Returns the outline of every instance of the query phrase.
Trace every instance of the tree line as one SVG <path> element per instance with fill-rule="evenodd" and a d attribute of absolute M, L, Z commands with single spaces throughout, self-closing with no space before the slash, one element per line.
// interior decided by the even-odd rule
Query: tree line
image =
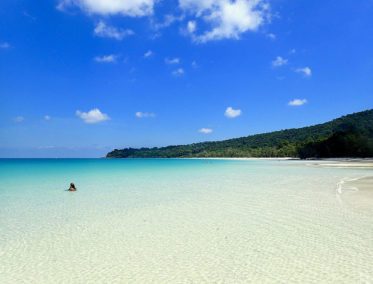
<path fill-rule="evenodd" d="M 107 158 L 160 158 L 205 157 L 293 157 L 305 159 L 310 158 L 345 157 L 373 157 L 373 110 L 369 110 L 344 116 L 326 123 L 295 129 L 289 129 L 220 141 L 195 143 L 193 144 L 162 147 L 146 148 L 126 148 L 120 150 L 116 149 L 107 154 Z"/>

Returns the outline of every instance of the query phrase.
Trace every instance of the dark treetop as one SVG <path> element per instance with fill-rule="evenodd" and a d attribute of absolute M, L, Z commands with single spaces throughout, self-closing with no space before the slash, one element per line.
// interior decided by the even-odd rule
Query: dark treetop
<path fill-rule="evenodd" d="M 273 132 L 226 140 L 213 142 L 204 142 L 185 145 L 171 146 L 156 148 L 139 148 L 141 149 L 128 148 L 120 150 L 117 149 L 107 154 L 106 158 L 166 158 L 189 157 L 288 157 L 311 158 L 346 157 L 373 157 L 373 110 L 365 111 L 347 115 L 325 123 L 303 128 L 282 130 Z"/>

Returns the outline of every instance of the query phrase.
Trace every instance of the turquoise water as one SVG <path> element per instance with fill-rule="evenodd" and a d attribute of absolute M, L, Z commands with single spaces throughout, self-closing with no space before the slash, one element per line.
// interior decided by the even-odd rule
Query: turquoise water
<path fill-rule="evenodd" d="M 80 159 L 54 159 L 48 160 L 27 159 L 23 160 L 0 160 L 0 283 L 196 283 L 206 282 L 241 283 L 253 282 L 268 283 L 321 283 L 373 283 L 373 207 L 367 197 L 351 187 L 342 188 L 340 182 L 373 175 L 372 169 L 329 168 L 299 161 L 166 160 L 158 159 L 132 160 Z M 78 192 L 66 192 L 70 182 L 75 182 Z"/>

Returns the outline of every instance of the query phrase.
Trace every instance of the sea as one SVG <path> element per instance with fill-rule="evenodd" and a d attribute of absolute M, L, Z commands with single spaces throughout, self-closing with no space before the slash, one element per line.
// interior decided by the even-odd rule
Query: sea
<path fill-rule="evenodd" d="M 332 167 L 321 161 L 198 159 L 0 159 L 0 283 L 241 283 L 373 283 L 373 168 Z M 67 191 L 71 181 L 78 187 L 76 192 Z"/>

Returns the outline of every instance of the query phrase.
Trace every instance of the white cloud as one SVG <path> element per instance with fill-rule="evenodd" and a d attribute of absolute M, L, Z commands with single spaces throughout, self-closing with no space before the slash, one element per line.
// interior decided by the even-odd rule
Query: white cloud
<path fill-rule="evenodd" d="M 63 11 L 72 7 L 77 7 L 89 14 L 111 15 L 118 14 L 134 17 L 141 16 L 145 16 L 153 14 L 153 8 L 156 0 L 60 0 L 56 8 Z"/>
<path fill-rule="evenodd" d="M 150 23 L 153 29 L 158 30 L 169 26 L 176 22 L 180 22 L 186 20 L 186 29 L 188 33 L 195 42 L 203 43 L 211 40 L 228 39 L 239 39 L 242 34 L 249 31 L 257 31 L 265 22 L 269 22 L 271 15 L 268 0 L 178 0 L 179 4 L 179 12 L 175 14 L 166 14 L 161 22 L 157 22 L 154 17 L 150 17 Z M 89 15 L 100 15 L 104 16 L 117 15 L 133 17 L 151 16 L 154 15 L 154 8 L 156 4 L 163 1 L 157 0 L 58 0 L 57 9 L 64 11 L 78 8 Z M 100 21 L 94 32 L 99 36 L 114 38 L 118 40 L 133 34 L 133 30 L 126 30 L 105 26 L 105 22 Z M 268 37 L 274 39 L 276 35 L 269 33 Z M 155 36 L 160 36 L 158 32 Z"/>
<path fill-rule="evenodd" d="M 148 58 L 152 56 L 153 56 L 154 52 L 153 54 L 153 51 L 149 50 L 144 54 L 144 58 Z"/>
<path fill-rule="evenodd" d="M 267 36 L 268 38 L 272 40 L 276 40 L 277 36 L 276 35 L 272 33 L 268 33 Z"/>
<path fill-rule="evenodd" d="M 155 113 L 149 112 L 136 112 L 135 115 L 137 118 L 152 118 L 156 116 Z"/>
<path fill-rule="evenodd" d="M 14 122 L 19 123 L 23 122 L 25 119 L 23 116 L 18 116 L 14 118 Z"/>
<path fill-rule="evenodd" d="M 114 63 L 118 60 L 117 59 L 118 56 L 113 54 L 109 54 L 111 55 L 98 56 L 94 58 L 95 61 L 99 63 Z"/>
<path fill-rule="evenodd" d="M 298 73 L 299 73 L 306 77 L 311 77 L 312 75 L 312 71 L 309 67 L 305 67 L 303 68 L 299 68 L 294 71 Z"/>
<path fill-rule="evenodd" d="M 185 72 L 183 68 L 179 68 L 175 70 L 172 72 L 172 75 L 177 76 L 182 76 L 186 73 Z"/>
<path fill-rule="evenodd" d="M 209 134 L 213 132 L 213 129 L 209 128 L 202 128 L 197 131 L 204 134 Z"/>
<path fill-rule="evenodd" d="M 301 106 L 307 103 L 307 99 L 295 99 L 288 102 L 289 107 L 290 106 Z"/>
<path fill-rule="evenodd" d="M 45 115 L 44 118 L 44 120 L 48 121 L 51 120 L 51 116 L 47 115 Z"/>
<path fill-rule="evenodd" d="M 7 42 L 4 42 L 0 43 L 0 48 L 3 49 L 7 49 L 11 47 L 9 43 Z"/>
<path fill-rule="evenodd" d="M 235 118 L 241 115 L 242 113 L 243 112 L 239 109 L 233 109 L 232 107 L 228 107 L 225 112 L 224 115 L 229 118 Z"/>
<path fill-rule="evenodd" d="M 165 58 L 165 63 L 170 65 L 174 64 L 178 64 L 180 63 L 180 59 L 178 58 Z"/>
<path fill-rule="evenodd" d="M 195 21 L 188 21 L 187 25 L 187 29 L 189 33 L 194 33 L 196 31 L 197 25 Z"/>
<path fill-rule="evenodd" d="M 196 61 L 194 61 L 196 60 L 192 61 L 191 66 L 194 68 L 198 68 L 198 65 Z"/>
<path fill-rule="evenodd" d="M 265 3 L 265 0 L 183 0 L 179 0 L 179 4 L 181 9 L 199 19 L 212 28 L 199 35 L 193 34 L 193 38 L 196 42 L 200 42 L 202 43 L 213 40 L 226 39 L 238 39 L 242 33 L 249 31 L 255 31 L 264 23 L 266 18 L 269 13 L 269 5 Z"/>
<path fill-rule="evenodd" d="M 166 14 L 162 22 L 158 22 L 154 19 L 151 19 L 151 25 L 153 29 L 158 31 L 159 30 L 166 28 L 172 25 L 173 23 L 181 21 L 185 18 L 184 17 L 183 15 L 179 16 L 177 16 L 170 14 Z"/>
<path fill-rule="evenodd" d="M 284 57 L 278 56 L 277 56 L 275 60 L 272 61 L 272 66 L 275 67 L 280 67 L 287 64 L 288 62 L 288 60 L 283 58 Z"/>
<path fill-rule="evenodd" d="M 129 29 L 119 29 L 115 27 L 107 25 L 104 21 L 99 21 L 96 26 L 94 30 L 94 34 L 99 37 L 108 38 L 112 38 L 117 40 L 121 40 L 126 37 L 133 35 L 135 35 L 133 31 Z"/>
<path fill-rule="evenodd" d="M 99 123 L 110 119 L 110 117 L 106 114 L 101 112 L 98 108 L 95 108 L 87 112 L 82 112 L 78 110 L 76 111 L 76 115 L 80 118 L 86 123 L 91 124 Z"/>

